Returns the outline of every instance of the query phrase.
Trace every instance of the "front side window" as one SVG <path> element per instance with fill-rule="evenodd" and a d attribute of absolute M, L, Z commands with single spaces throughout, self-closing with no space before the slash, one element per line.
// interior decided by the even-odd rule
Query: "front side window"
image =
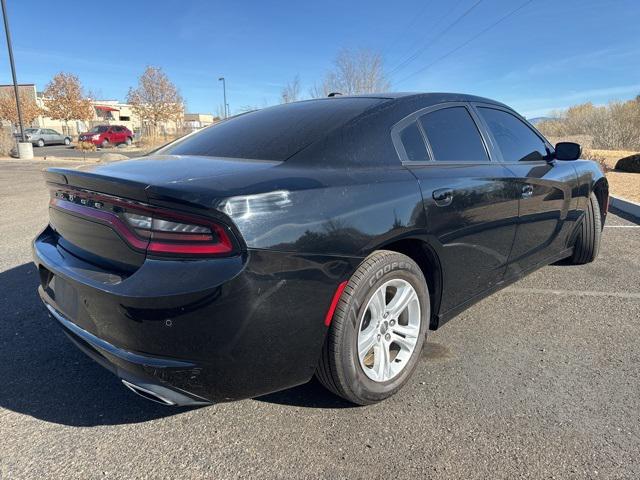
<path fill-rule="evenodd" d="M 530 128 L 523 122 L 515 116 L 505 111 L 486 107 L 478 107 L 478 110 L 487 124 L 495 139 L 502 154 L 503 160 L 507 162 L 528 161 L 540 161 L 545 159 L 547 155 L 546 145 L 540 137 Z"/>
<path fill-rule="evenodd" d="M 480 134 L 468 110 L 464 107 L 450 107 L 434 111 L 421 117 L 420 121 L 429 141 L 435 161 L 474 161 L 487 162 L 489 159 Z"/>
<path fill-rule="evenodd" d="M 413 121 L 401 131 L 399 136 L 407 156 L 407 160 L 412 161 L 428 161 L 428 155 L 425 143 L 422 135 L 417 124 Z"/>

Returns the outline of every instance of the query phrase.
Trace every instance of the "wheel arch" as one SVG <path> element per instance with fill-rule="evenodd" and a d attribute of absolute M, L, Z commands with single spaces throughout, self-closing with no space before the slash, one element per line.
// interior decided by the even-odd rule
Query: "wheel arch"
<path fill-rule="evenodd" d="M 431 316 L 429 324 L 429 330 L 436 330 L 438 326 L 439 311 L 442 295 L 443 278 L 441 262 L 436 252 L 427 241 L 417 238 L 404 238 L 399 240 L 395 240 L 380 246 L 376 249 L 381 249 L 393 251 L 403 254 L 409 257 L 418 264 L 426 280 L 430 298 Z"/>
<path fill-rule="evenodd" d="M 603 176 L 594 183 L 592 190 L 596 197 L 597 198 L 600 210 L 601 221 L 601 225 L 604 225 L 608 209 L 609 199 L 609 189 L 608 182 L 605 176 Z"/>

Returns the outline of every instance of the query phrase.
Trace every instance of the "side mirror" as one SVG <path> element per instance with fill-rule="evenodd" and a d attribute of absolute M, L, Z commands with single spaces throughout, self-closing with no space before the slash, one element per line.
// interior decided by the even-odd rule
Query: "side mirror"
<path fill-rule="evenodd" d="M 575 160 L 581 157 L 582 150 L 580 144 L 572 142 L 558 142 L 555 147 L 555 158 L 559 160 Z"/>

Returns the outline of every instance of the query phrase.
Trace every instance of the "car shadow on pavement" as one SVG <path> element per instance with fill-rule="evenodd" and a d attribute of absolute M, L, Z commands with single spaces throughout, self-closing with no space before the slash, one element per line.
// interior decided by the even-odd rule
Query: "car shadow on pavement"
<path fill-rule="evenodd" d="M 0 273 L 0 304 L 3 308 L 0 324 L 0 407 L 46 421 L 73 426 L 89 426 L 137 423 L 181 413 L 190 409 L 163 406 L 138 397 L 126 389 L 116 377 L 80 352 L 66 337 L 62 331 L 48 315 L 37 294 L 38 278 L 37 270 L 33 264 L 25 264 Z"/>
<path fill-rule="evenodd" d="M 311 381 L 305 384 L 282 391 L 255 398 L 255 400 L 270 403 L 292 406 L 325 409 L 357 408 L 358 406 L 352 403 L 348 402 L 333 394 L 323 387 L 314 376 Z"/>

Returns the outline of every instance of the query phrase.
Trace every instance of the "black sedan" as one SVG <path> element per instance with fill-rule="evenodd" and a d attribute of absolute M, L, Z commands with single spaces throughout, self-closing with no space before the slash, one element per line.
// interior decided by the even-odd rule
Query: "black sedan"
<path fill-rule="evenodd" d="M 33 248 L 40 279 L 39 293 L 50 314 L 79 348 L 120 377 L 126 386 L 149 399 L 172 405 L 194 405 L 252 397 L 306 383 L 314 374 L 330 390 L 356 404 L 379 402 L 400 390 L 416 366 L 428 329 L 434 330 L 477 301 L 549 263 L 585 264 L 596 258 L 608 205 L 608 182 L 595 162 L 579 159 L 580 145 L 565 142 L 554 146 L 512 109 L 495 101 L 467 95 L 434 93 L 336 97 L 280 105 L 235 117 L 181 139 L 144 158 L 76 170 L 52 167 L 44 173 L 50 190 L 50 223 L 34 241 Z"/>

